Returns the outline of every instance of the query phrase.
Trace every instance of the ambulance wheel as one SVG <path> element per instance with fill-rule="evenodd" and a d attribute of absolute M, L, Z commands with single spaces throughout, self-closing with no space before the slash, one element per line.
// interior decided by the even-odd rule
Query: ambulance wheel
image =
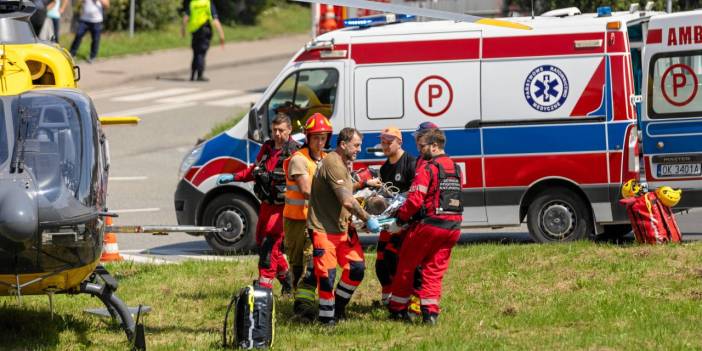
<path fill-rule="evenodd" d="M 214 226 L 227 229 L 225 231 L 217 233 L 207 233 L 206 239 L 210 247 L 218 253 L 224 254 L 243 253 L 251 251 L 255 249 L 255 226 L 258 216 L 254 205 L 247 199 L 241 196 L 234 194 L 227 193 L 218 196 L 211 201 L 204 210 L 202 223 L 206 226 Z"/>
<path fill-rule="evenodd" d="M 567 189 L 560 188 L 558 189 L 550 189 L 539 194 L 529 206 L 527 219 L 530 236 L 538 243 L 564 242 L 588 239 L 593 230 L 591 213 L 587 205 L 578 195 Z"/>

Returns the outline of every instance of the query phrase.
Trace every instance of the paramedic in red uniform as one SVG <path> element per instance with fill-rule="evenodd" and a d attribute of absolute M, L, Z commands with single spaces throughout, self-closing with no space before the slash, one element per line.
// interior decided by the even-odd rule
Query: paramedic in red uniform
<path fill-rule="evenodd" d="M 397 188 L 400 193 L 406 193 L 409 189 L 415 174 L 415 169 L 416 159 L 402 148 L 403 141 L 402 134 L 398 128 L 392 127 L 387 127 L 380 133 L 381 147 L 387 159 L 384 164 L 380 167 L 380 177 L 383 183 L 388 183 Z M 384 229 L 380 234 L 377 245 L 377 256 L 375 269 L 377 277 L 382 287 L 381 298 L 382 303 L 388 305 L 390 295 L 391 283 L 396 270 L 398 258 L 398 254 L 405 233 L 404 231 L 393 235 Z"/>
<path fill-rule="evenodd" d="M 319 321 L 324 325 L 334 325 L 336 320 L 345 318 L 345 308 L 364 276 L 365 269 L 364 256 L 358 237 L 349 227 L 349 221 L 352 214 L 367 224 L 368 230 L 375 233 L 379 232 L 379 224 L 377 219 L 371 216 L 364 210 L 353 196 L 354 184 L 347 164 L 354 161 L 361 147 L 362 135 L 354 128 L 344 128 L 338 134 L 336 150 L 328 154 L 322 161 L 313 177 L 307 224 L 312 236 L 314 269 L 318 282 L 319 304 Z M 343 270 L 341 277 L 335 288 L 337 266 L 341 266 Z"/>
<path fill-rule="evenodd" d="M 419 297 L 423 321 L 429 324 L 435 324 L 440 311 L 439 306 L 443 276 L 448 267 L 452 248 L 459 238 L 463 207 L 461 201 L 461 169 L 443 152 L 446 141 L 444 133 L 436 128 L 425 132 L 418 140 L 419 155 L 427 162 L 418 169 L 406 201 L 397 213 L 397 219 L 400 224 L 412 221 L 418 221 L 407 234 L 401 249 L 396 275 L 393 280 L 389 308 L 392 318 L 404 319 L 408 317 L 408 306 L 410 297 L 415 289 Z M 416 269 L 421 271 L 421 287 L 412 286 Z"/>
<path fill-rule="evenodd" d="M 245 169 L 233 174 L 222 174 L 218 179 L 218 184 L 224 184 L 234 181 L 244 182 L 255 181 L 254 192 L 261 202 L 256 232 L 256 243 L 259 249 L 259 284 L 263 287 L 272 288 L 273 281 L 276 276 L 281 284 L 283 293 L 292 293 L 292 288 L 288 262 L 283 254 L 282 244 L 284 239 L 283 222 L 283 216 L 285 185 L 285 175 L 283 169 L 283 161 L 297 150 L 298 146 L 290 137 L 291 130 L 291 122 L 289 117 L 282 113 L 278 113 L 271 123 L 272 139 L 265 141 L 256 157 L 256 162 Z"/>

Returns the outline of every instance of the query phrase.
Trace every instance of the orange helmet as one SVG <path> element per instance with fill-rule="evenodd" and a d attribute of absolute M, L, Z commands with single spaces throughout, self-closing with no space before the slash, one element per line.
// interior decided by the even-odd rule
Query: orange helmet
<path fill-rule="evenodd" d="M 314 113 L 307 121 L 304 127 L 305 133 L 306 135 L 317 134 L 332 133 L 332 126 L 329 120 L 325 116 L 320 113 Z"/>

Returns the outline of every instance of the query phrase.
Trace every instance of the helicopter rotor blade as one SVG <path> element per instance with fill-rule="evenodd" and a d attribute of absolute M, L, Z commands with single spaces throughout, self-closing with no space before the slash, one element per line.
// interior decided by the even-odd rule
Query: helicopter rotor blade
<path fill-rule="evenodd" d="M 448 20 L 481 24 L 518 29 L 530 30 L 532 28 L 522 24 L 506 21 L 464 14 L 445 11 L 393 4 L 382 3 L 366 0 L 296 0 L 294 1 L 303 2 L 325 4 L 331 5 L 366 9 L 397 14 L 404 14 Z"/>

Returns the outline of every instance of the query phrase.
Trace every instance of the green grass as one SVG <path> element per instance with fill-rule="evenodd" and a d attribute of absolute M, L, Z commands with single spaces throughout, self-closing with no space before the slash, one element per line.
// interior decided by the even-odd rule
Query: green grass
<path fill-rule="evenodd" d="M 682 350 L 702 348 L 702 243 L 657 247 L 600 245 L 587 242 L 564 245 L 515 245 L 481 244 L 456 248 L 444 284 L 443 310 L 438 327 L 432 328 L 389 321 L 384 310 L 371 305 L 379 294 L 379 286 L 373 274 L 374 255 L 369 251 L 367 275 L 348 310 L 350 319 L 331 329 L 291 322 L 291 300 L 277 300 L 276 348 L 282 350 L 373 350 L 378 349 L 411 350 Z M 219 350 L 221 322 L 231 294 L 255 278 L 256 260 L 247 259 L 240 262 L 190 262 L 179 265 L 160 266 L 123 263 L 108 266 L 120 283 L 119 295 L 131 305 L 145 302 L 154 309 L 146 318 L 148 349 L 153 350 Z M 0 332 L 3 349 L 122 350 L 126 348 L 123 334 L 113 325 L 80 312 L 83 308 L 99 306 L 98 300 L 80 296 L 56 296 L 56 316 L 51 320 L 45 297 L 25 297 L 25 308 L 17 308 L 14 299 L 8 297 L 0 308 Z"/>
<path fill-rule="evenodd" d="M 243 118 L 247 115 L 248 111 L 246 110 L 240 110 L 242 111 L 237 111 L 230 117 L 226 120 L 222 122 L 217 123 L 211 128 L 210 132 L 203 137 L 205 140 L 217 135 L 229 129 L 234 126 Z"/>
<path fill-rule="evenodd" d="M 259 24 L 254 26 L 223 26 L 225 33 L 225 40 L 229 42 L 248 41 L 269 38 L 277 36 L 303 33 L 310 30 L 310 15 L 309 8 L 296 5 L 285 5 L 271 8 L 267 10 L 261 15 Z M 190 36 L 180 37 L 180 22 L 176 22 L 162 30 L 136 32 L 133 38 L 129 37 L 128 32 L 104 32 L 101 37 L 100 51 L 98 57 L 105 58 L 138 53 L 145 53 L 164 49 L 190 47 Z M 90 45 L 90 37 L 88 33 L 84 38 L 77 55 L 80 59 L 88 56 Z M 67 34 L 60 37 L 62 46 L 69 48 L 75 35 Z M 212 45 L 218 45 L 218 38 L 216 32 L 213 37 Z"/>

